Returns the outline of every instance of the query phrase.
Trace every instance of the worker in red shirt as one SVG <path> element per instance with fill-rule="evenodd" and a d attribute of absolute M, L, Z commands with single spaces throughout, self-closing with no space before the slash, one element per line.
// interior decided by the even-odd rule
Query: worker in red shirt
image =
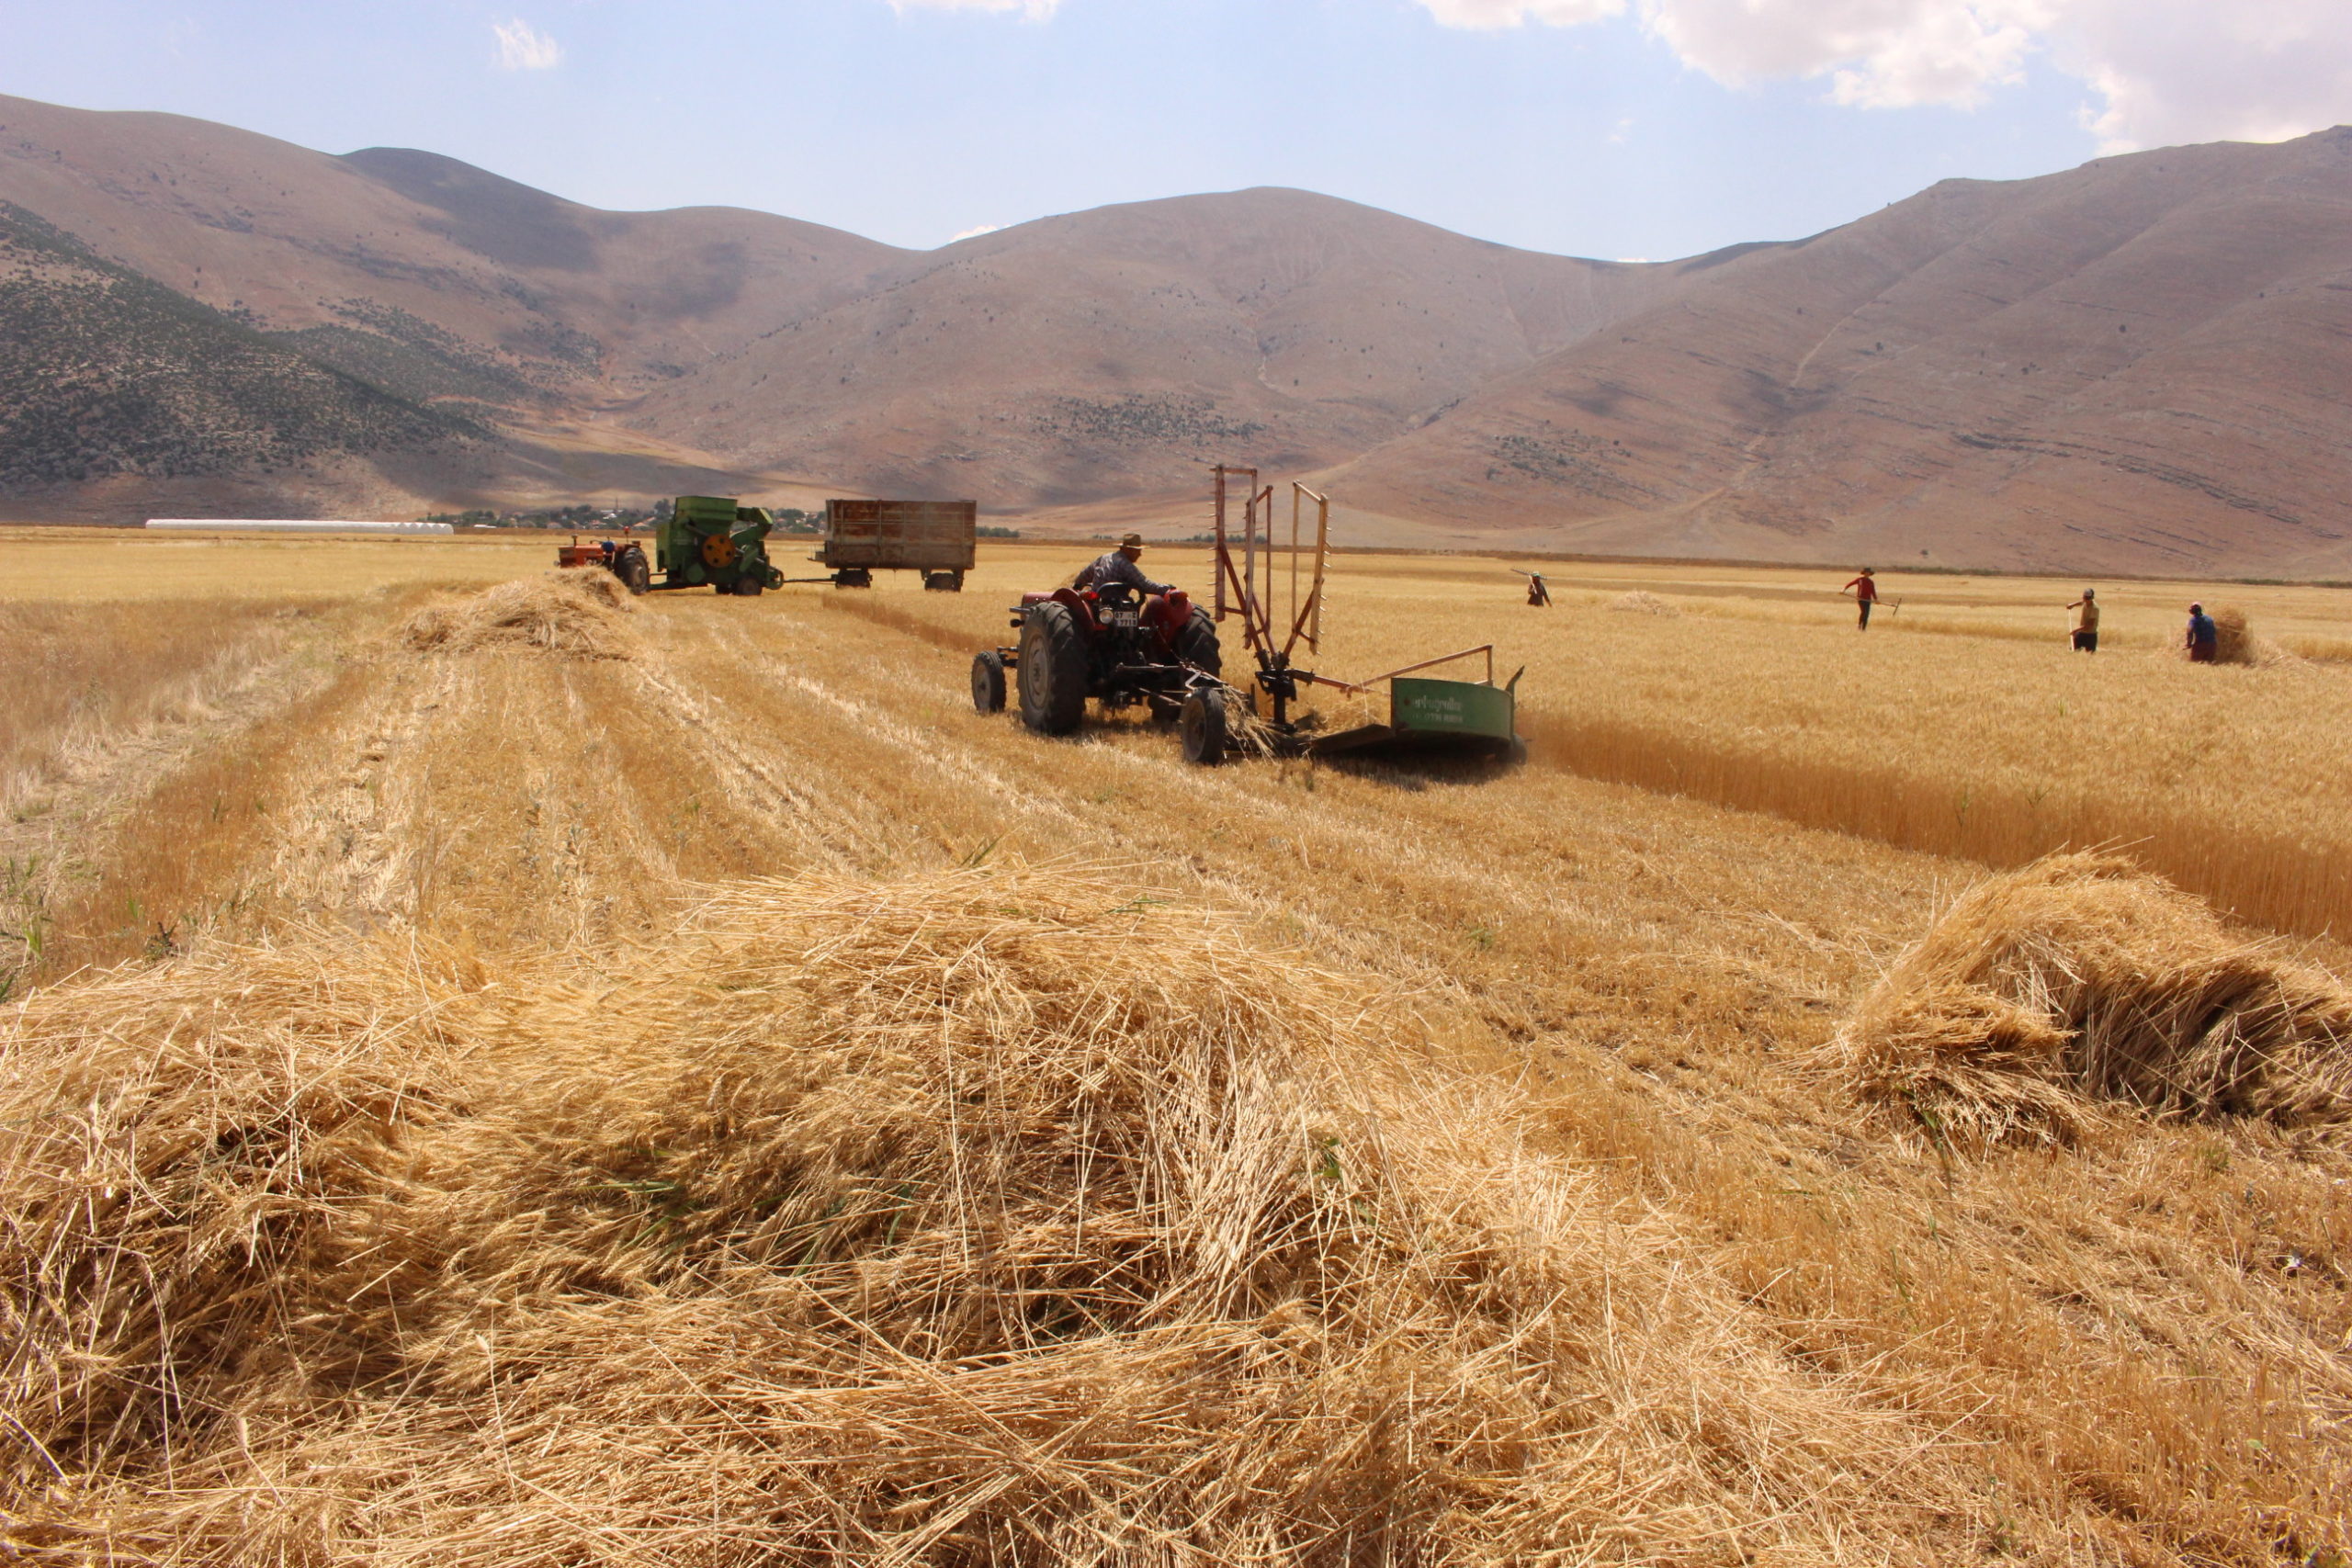
<path fill-rule="evenodd" d="M 1845 585 L 1839 592 L 1855 593 L 1859 606 L 1858 629 L 1866 631 L 1870 623 L 1871 612 L 1878 596 L 1872 568 L 1864 567 L 1857 577 Z"/>

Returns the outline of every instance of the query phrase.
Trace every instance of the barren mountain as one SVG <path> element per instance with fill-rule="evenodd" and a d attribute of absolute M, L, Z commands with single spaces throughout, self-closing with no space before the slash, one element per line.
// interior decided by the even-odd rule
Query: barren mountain
<path fill-rule="evenodd" d="M 1327 475 L 1333 489 L 1374 510 L 1550 547 L 1652 553 L 2343 576 L 2352 572 L 2352 490 L 2343 460 L 2352 431 L 2352 128 L 2278 146 L 2213 144 L 2105 159 L 2064 174 L 2009 185 L 1955 180 L 1812 241 L 1758 250 L 1735 269 L 1682 264 L 1686 285 L 1657 306 L 1489 386 L 1439 420 Z"/>
<path fill-rule="evenodd" d="M 1080 502 L 1114 494 L 1197 490 L 1202 465 L 1225 457 L 1293 470 L 1330 463 L 1411 428 L 1485 384 L 1657 297 L 1663 269 L 1560 258 L 1492 245 L 1351 203 L 1295 190 L 1262 189 L 1114 207 L 1023 225 L 910 260 L 886 288 L 803 317 L 647 397 L 626 417 L 748 464 L 831 474 L 870 490 L 909 489 L 980 494 L 998 506 Z"/>
<path fill-rule="evenodd" d="M 719 208 L 628 215 L 588 209 L 427 152 L 374 148 L 337 158 L 220 125 L 166 114 L 85 112 L 0 96 L 0 193 L 107 256 L 216 307 L 243 310 L 270 328 L 377 337 L 473 384 L 468 389 L 514 396 L 530 388 L 562 395 L 660 379 L 865 286 L 868 276 L 906 254 L 838 231 L 762 213 Z"/>
<path fill-rule="evenodd" d="M 799 486 L 974 495 L 992 513 L 1046 510 L 1075 527 L 1140 517 L 1199 491 L 1202 466 L 1219 459 L 1320 475 L 1366 538 L 1611 552 L 2352 575 L 2352 491 L 2335 457 L 2352 433 L 2352 130 L 2282 145 L 2171 148 L 2019 183 L 1952 181 L 1826 234 L 1658 265 L 1617 265 L 1512 251 L 1334 198 L 1274 188 L 1148 202 L 1049 219 L 922 253 L 748 210 L 602 213 L 429 152 L 377 148 L 337 157 L 173 115 L 87 113 L 0 97 L 0 197 L 114 268 L 210 308 L 329 377 L 284 384 L 360 390 L 482 433 L 466 443 L 328 441 L 306 457 L 264 465 L 232 440 L 175 467 L 102 444 L 44 480 L 12 464 L 8 502 L 18 513 L 133 510 L 164 481 L 303 506 L 334 493 L 436 504 L 709 489 L 777 497 Z"/>
<path fill-rule="evenodd" d="M 345 467 L 328 490 L 416 502 L 737 481 L 688 446 L 597 426 L 592 414 L 616 395 L 673 377 L 797 315 L 868 287 L 868 276 L 904 253 L 836 231 L 752 211 L 703 208 L 639 215 L 599 212 L 432 153 L 377 148 L 337 158 L 238 130 L 174 115 L 85 112 L 0 96 L 0 197 L 65 232 L 101 257 L 267 333 L 284 347 L 396 395 L 491 423 L 505 434 L 465 458 L 361 479 Z M 144 470 L 100 464 L 89 478 L 135 505 Z M 276 485 L 285 505 L 307 504 L 316 488 L 282 470 Z M 268 505 L 265 475 L 247 473 L 240 502 Z M 27 494 L 17 506 L 66 505 L 87 495 Z"/>

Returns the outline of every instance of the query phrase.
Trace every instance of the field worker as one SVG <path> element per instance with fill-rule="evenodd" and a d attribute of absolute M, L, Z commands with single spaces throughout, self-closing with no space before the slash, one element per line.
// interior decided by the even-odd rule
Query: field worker
<path fill-rule="evenodd" d="M 2191 604 L 2186 643 L 2188 658 L 2195 662 L 2213 662 L 2217 660 L 2218 642 L 2218 628 L 2214 620 L 2203 611 L 2202 604 Z"/>
<path fill-rule="evenodd" d="M 1841 589 L 1841 592 L 1853 592 L 1857 598 L 1859 608 L 1858 630 L 1866 631 L 1870 623 L 1871 612 L 1878 596 L 1873 570 L 1865 566 L 1859 575 Z"/>
<path fill-rule="evenodd" d="M 2086 587 L 2078 599 L 2067 607 L 2074 612 L 2072 629 L 2072 646 L 2075 650 L 2088 653 L 2096 652 L 2098 637 L 2099 612 L 2093 589 Z"/>
<path fill-rule="evenodd" d="M 1532 606 L 1549 607 L 1551 602 L 1544 578 L 1540 574 L 1529 573 L 1529 583 L 1527 604 Z"/>
<path fill-rule="evenodd" d="M 1143 595 L 1162 594 L 1171 592 L 1171 585 L 1153 581 L 1141 572 L 1136 563 L 1144 548 L 1144 541 L 1137 533 L 1125 534 L 1117 549 L 1102 555 L 1080 572 L 1074 585 L 1080 592 L 1111 583 L 1125 583 Z"/>

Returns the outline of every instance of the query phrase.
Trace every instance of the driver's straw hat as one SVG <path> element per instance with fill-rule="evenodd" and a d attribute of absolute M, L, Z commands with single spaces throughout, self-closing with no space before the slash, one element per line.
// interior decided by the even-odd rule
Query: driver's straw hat
<path fill-rule="evenodd" d="M 1130 532 L 1120 540 L 1120 548 L 1142 548 L 1145 542 L 1139 534 Z"/>

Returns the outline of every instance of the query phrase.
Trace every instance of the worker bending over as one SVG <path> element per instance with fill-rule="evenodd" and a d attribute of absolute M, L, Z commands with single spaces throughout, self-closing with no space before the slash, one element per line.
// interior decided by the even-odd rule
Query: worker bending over
<path fill-rule="evenodd" d="M 2218 662 L 2218 626 L 2214 619 L 2205 612 L 2201 604 L 2192 604 L 2187 630 L 2186 644 L 2188 660 L 2197 662 Z"/>
<path fill-rule="evenodd" d="M 1079 573 L 1074 585 L 1080 592 L 1116 583 L 1127 585 L 1142 595 L 1164 594 L 1172 591 L 1171 585 L 1154 581 L 1142 573 L 1136 563 L 1144 547 L 1144 541 L 1138 534 L 1131 533 L 1125 536 L 1118 548 L 1100 556 Z"/>

